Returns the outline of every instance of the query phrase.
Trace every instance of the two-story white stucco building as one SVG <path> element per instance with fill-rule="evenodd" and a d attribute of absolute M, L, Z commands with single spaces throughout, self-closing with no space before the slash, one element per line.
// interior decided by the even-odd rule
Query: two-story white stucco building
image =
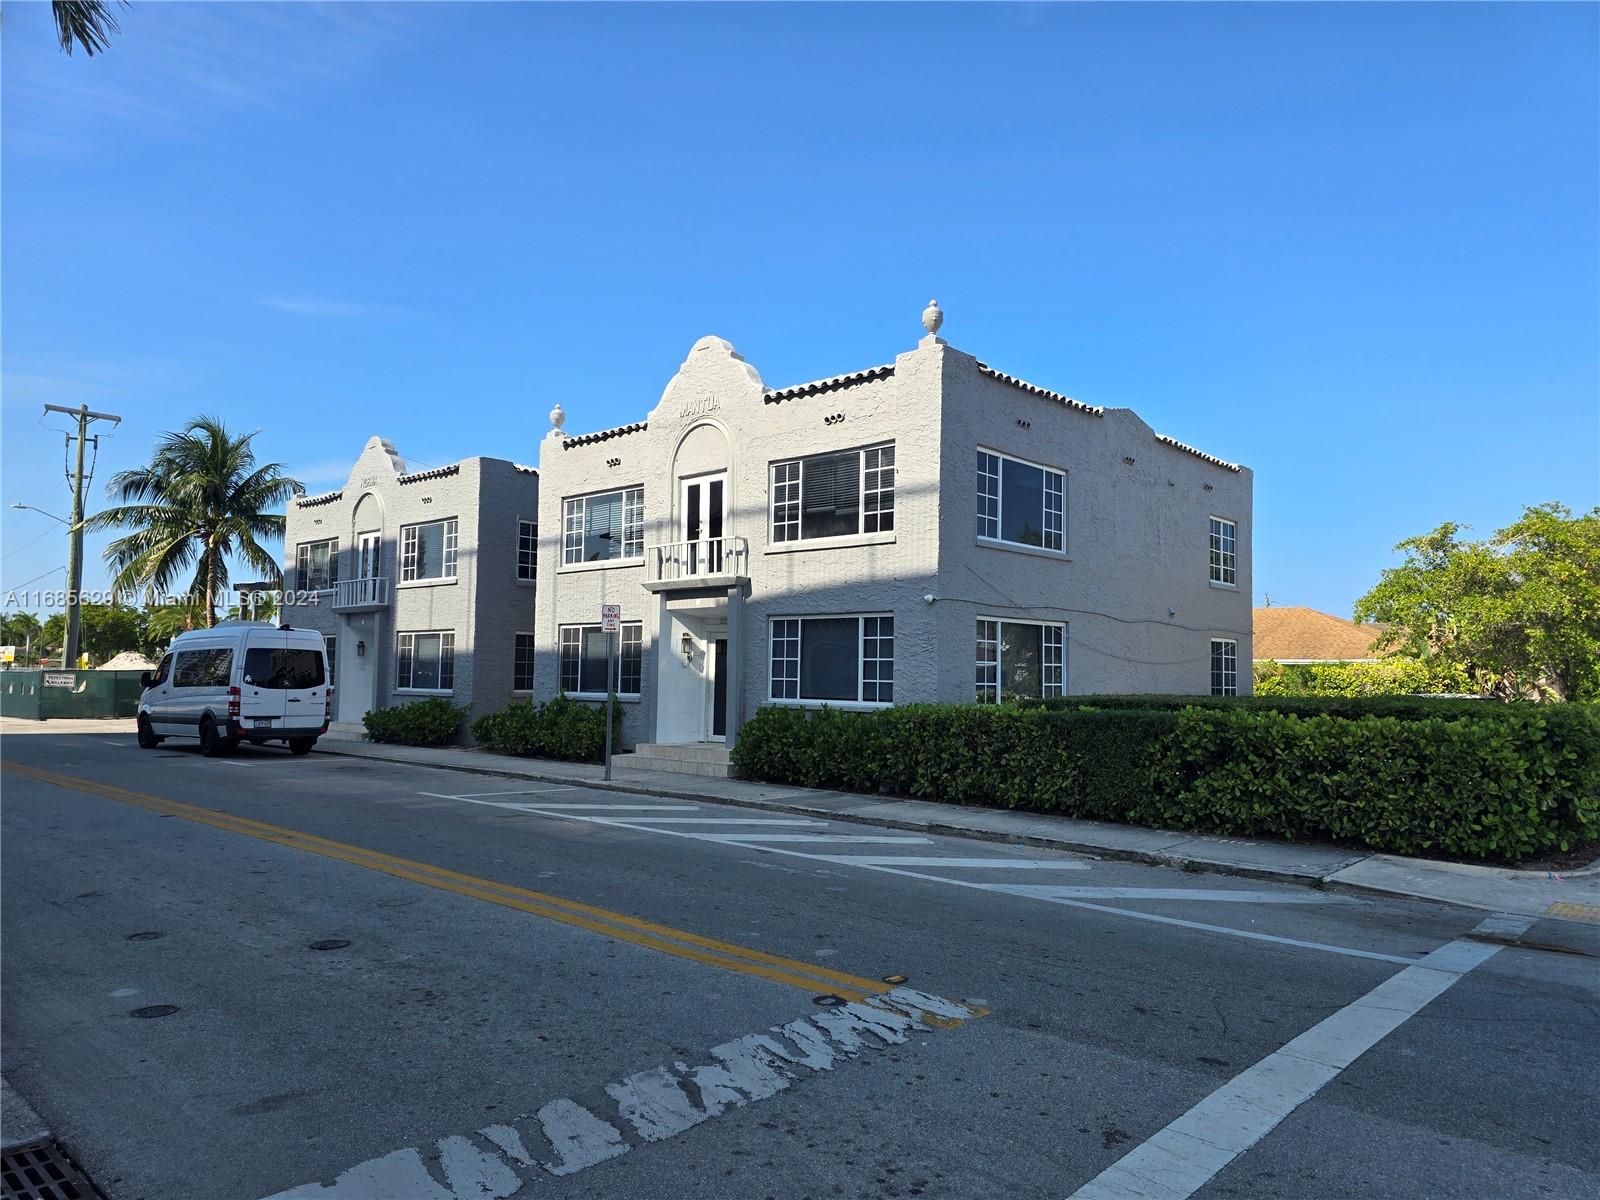
<path fill-rule="evenodd" d="M 341 489 L 313 496 L 296 496 L 287 507 L 284 588 L 314 601 L 284 609 L 283 618 L 298 627 L 316 628 L 325 635 L 335 678 L 335 725 L 360 733 L 362 715 L 373 709 L 438 696 L 471 708 L 473 717 L 532 696 L 539 481 L 535 469 L 494 458 L 471 458 L 439 468 L 411 472 L 387 439 L 375 436 L 367 442 Z"/>
<path fill-rule="evenodd" d="M 602 697 L 607 687 L 601 604 L 622 606 L 617 689 L 624 705 L 623 741 L 647 756 L 713 761 L 759 704 L 828 705 L 847 708 L 1100 692 L 1241 693 L 1249 691 L 1251 471 L 1156 433 L 1129 410 L 1100 408 L 1013 378 L 958 350 L 936 336 L 944 316 L 930 303 L 921 342 L 889 364 L 775 390 L 725 340 L 698 340 L 644 421 L 570 437 L 559 405 L 540 448 L 540 582 L 536 602 L 535 696 Z"/>

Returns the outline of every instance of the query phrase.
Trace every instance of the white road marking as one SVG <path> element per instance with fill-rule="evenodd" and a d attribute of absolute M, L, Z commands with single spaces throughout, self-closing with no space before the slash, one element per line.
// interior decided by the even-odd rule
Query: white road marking
<path fill-rule="evenodd" d="M 552 815 L 563 815 L 568 812 L 577 813 L 618 811 L 631 818 L 648 819 L 639 814 L 650 812 L 698 812 L 700 806 L 692 804 L 632 804 L 552 803 L 548 804 L 530 803 L 505 804 L 495 806 L 512 808 L 529 813 L 548 813 Z M 442 797 L 448 799 L 456 799 L 474 803 L 492 803 L 487 801 L 461 797 Z"/>
<path fill-rule="evenodd" d="M 672 824 L 677 825 L 764 825 L 793 827 L 798 826 L 825 826 L 828 822 L 801 818 L 783 819 L 761 817 L 743 818 L 668 817 L 630 817 L 630 819 L 649 822 L 652 826 Z"/>
<path fill-rule="evenodd" d="M 1047 860 L 992 858 L 899 857 L 889 856 L 829 856 L 827 860 L 838 864 L 860 866 L 886 866 L 1042 870 L 1089 870 L 1089 864 L 1072 860 Z"/>
<path fill-rule="evenodd" d="M 677 829 L 657 828 L 637 822 L 648 819 L 604 819 L 580 812 L 558 811 L 558 805 L 508 805 L 485 799 L 456 797 L 466 803 L 517 808 L 521 811 L 624 828 L 666 837 L 676 837 L 738 845 L 764 853 L 843 865 L 855 865 L 862 869 L 952 886 L 992 892 L 992 884 L 932 874 L 836 855 L 826 855 L 757 842 L 728 842 L 725 836 Z M 1086 900 L 1057 897 L 1047 902 L 1131 919 L 1248 940 L 1369 960 L 1391 962 L 1408 966 L 1418 961 L 1415 956 L 1394 955 L 1264 933 L 1137 910 L 1131 910 Z"/>
<path fill-rule="evenodd" d="M 451 799 L 466 798 L 546 794 L 565 791 L 580 790 L 577 785 L 561 785 L 555 786 L 485 793 L 477 793 L 459 794 L 442 797 Z M 437 794 L 424 792 L 425 796 Z"/>
<path fill-rule="evenodd" d="M 445 1184 L 428 1171 L 419 1148 L 406 1147 L 341 1172 L 330 1186 L 311 1182 L 273 1195 L 266 1200 L 498 1200 L 515 1195 L 541 1172 L 560 1177 L 584 1170 L 641 1146 L 669 1138 L 730 1110 L 768 1099 L 809 1076 L 834 1069 L 841 1061 L 908 1041 L 911 1030 L 937 1028 L 940 1022 L 960 1022 L 981 1014 L 974 1008 L 905 986 L 727 1042 L 710 1049 L 710 1062 L 694 1066 L 680 1062 L 652 1067 L 604 1088 L 617 1107 L 615 1124 L 565 1097 L 541 1106 L 531 1120 L 491 1125 L 475 1131 L 498 1155 L 463 1134 L 439 1138 L 434 1149 Z M 541 1160 L 528 1141 L 551 1150 L 551 1158 Z"/>
<path fill-rule="evenodd" d="M 1186 1200 L 1358 1058 L 1496 952 L 1502 947 L 1459 938 L 1442 946 L 1303 1033 L 1226 1084 L 1073 1193 L 1070 1200 Z M 1505 933 L 1508 921 L 1502 914 L 1479 925 L 1477 932 Z M 1518 934 L 1533 924 L 1533 919 L 1515 918 Z"/>
<path fill-rule="evenodd" d="M 702 835 L 705 840 L 740 845 L 754 845 L 760 842 L 795 843 L 907 844 L 931 844 L 932 839 L 913 835 L 796 834 L 732 833 Z M 662 834 L 674 831 L 661 830 Z"/>
<path fill-rule="evenodd" d="M 986 884 L 988 890 L 1046 900 L 1067 899 L 1112 899 L 1165 901 L 1172 900 L 1194 900 L 1210 902 L 1232 902 L 1282 904 L 1313 904 L 1348 903 L 1345 897 L 1323 892 L 1270 892 L 1257 890 L 1113 887 L 1085 887 L 1048 885 Z"/>
<path fill-rule="evenodd" d="M 119 740 L 115 741 L 108 739 L 100 739 L 106 744 L 124 748 L 137 745 L 136 743 L 125 740 Z"/>

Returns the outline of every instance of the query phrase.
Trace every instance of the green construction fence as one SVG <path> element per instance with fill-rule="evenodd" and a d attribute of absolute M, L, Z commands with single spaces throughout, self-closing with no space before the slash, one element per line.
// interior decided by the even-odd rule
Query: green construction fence
<path fill-rule="evenodd" d="M 0 670 L 0 715 L 37 720 L 60 718 L 114 718 L 135 716 L 141 691 L 140 671 L 48 670 Z"/>

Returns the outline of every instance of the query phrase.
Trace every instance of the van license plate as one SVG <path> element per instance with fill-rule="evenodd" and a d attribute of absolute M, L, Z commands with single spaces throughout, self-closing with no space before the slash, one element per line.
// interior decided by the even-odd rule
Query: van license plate
<path fill-rule="evenodd" d="M 258 729 L 265 728 L 270 728 L 272 723 L 270 718 L 266 719 L 254 719 L 253 726 Z"/>

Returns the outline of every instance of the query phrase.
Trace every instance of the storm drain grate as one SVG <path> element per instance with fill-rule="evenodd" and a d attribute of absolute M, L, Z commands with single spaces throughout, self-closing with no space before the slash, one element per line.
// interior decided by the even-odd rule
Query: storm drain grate
<path fill-rule="evenodd" d="M 56 1142 L 48 1139 L 7 1150 L 0 1158 L 0 1200 L 103 1200 L 102 1195 L 71 1162 Z"/>

